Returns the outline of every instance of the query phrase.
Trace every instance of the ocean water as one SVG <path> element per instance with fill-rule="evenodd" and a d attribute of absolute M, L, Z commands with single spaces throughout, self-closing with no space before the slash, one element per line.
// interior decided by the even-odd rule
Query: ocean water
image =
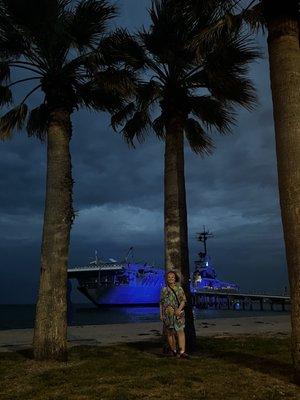
<path fill-rule="evenodd" d="M 150 322 L 159 322 L 159 307 L 104 307 L 98 308 L 89 304 L 73 304 L 71 312 L 71 321 L 69 325 L 94 325 L 127 323 Z M 30 304 L 28 305 L 0 305 L 0 330 L 11 329 L 32 328 L 34 325 L 35 309 L 35 305 Z M 194 314 L 196 319 L 229 318 L 243 317 L 285 314 L 289 314 L 289 311 L 281 311 L 279 306 L 276 310 L 275 306 L 273 311 L 262 311 L 256 310 L 250 311 L 234 310 L 194 309 Z"/>

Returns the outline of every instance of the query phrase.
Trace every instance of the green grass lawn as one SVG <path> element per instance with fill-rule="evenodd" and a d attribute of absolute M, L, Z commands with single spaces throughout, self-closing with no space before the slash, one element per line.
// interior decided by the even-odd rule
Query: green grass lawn
<path fill-rule="evenodd" d="M 110 399 L 119 400 L 140 399 L 239 400 L 289 400 L 300 399 L 300 389 L 292 383 L 292 370 L 289 339 L 254 337 L 245 336 L 236 338 L 200 338 L 198 342 L 198 350 L 188 361 L 162 355 L 161 346 L 159 342 L 143 342 L 106 347 L 84 346 L 70 348 L 68 364 L 34 362 L 30 351 L 23 351 L 12 353 L 0 353 L 0 400 L 40 400 L 91 400 Z"/>

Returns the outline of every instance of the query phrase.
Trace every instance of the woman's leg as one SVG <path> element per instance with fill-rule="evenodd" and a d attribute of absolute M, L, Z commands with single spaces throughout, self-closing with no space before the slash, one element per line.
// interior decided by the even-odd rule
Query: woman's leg
<path fill-rule="evenodd" d="M 185 353 L 185 334 L 184 329 L 181 329 L 177 331 L 178 340 L 179 348 L 180 353 Z"/>
<path fill-rule="evenodd" d="M 171 350 L 176 352 L 176 341 L 175 334 L 172 332 L 168 330 L 167 331 L 167 337 L 168 343 L 171 349 Z"/>

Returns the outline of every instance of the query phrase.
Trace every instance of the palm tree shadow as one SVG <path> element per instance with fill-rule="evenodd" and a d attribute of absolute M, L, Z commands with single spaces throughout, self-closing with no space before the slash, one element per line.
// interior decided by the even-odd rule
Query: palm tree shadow
<path fill-rule="evenodd" d="M 29 349 L 20 349 L 15 352 L 23 357 L 23 358 L 32 360 L 33 358 L 34 360 L 33 349 L 31 348 Z"/>
<path fill-rule="evenodd" d="M 293 383 L 293 368 L 292 363 L 287 362 L 270 357 L 257 355 L 248 353 L 240 349 L 232 350 L 222 350 L 219 342 L 217 347 L 209 348 L 209 345 L 206 349 L 205 346 L 202 342 L 199 350 L 194 354 L 201 357 L 205 356 L 209 358 L 219 359 L 228 362 L 236 364 L 237 366 L 244 367 L 251 369 L 254 371 L 270 375 L 271 377 L 282 380 L 285 382 Z"/>
<path fill-rule="evenodd" d="M 1 352 L 1 360 L 21 360 L 19 359 L 33 360 L 34 358 L 33 353 L 33 349 L 31 348 L 24 348 L 24 346 L 18 345 L 14 345 L 8 346 L 8 345 L 4 347 L 6 347 L 7 351 Z"/>
<path fill-rule="evenodd" d="M 235 363 L 246 367 L 258 372 L 268 374 L 273 377 L 279 379 L 286 381 L 293 382 L 293 369 L 291 364 L 280 361 L 263 357 L 255 356 L 249 354 L 243 353 L 228 352 L 224 354 L 223 353 L 222 357 Z"/>
<path fill-rule="evenodd" d="M 237 368 L 242 367 L 248 368 L 256 372 L 267 374 L 274 378 L 279 379 L 285 382 L 293 383 L 293 368 L 292 363 L 286 362 L 270 357 L 250 354 L 240 349 L 232 350 L 228 349 L 228 345 L 226 346 L 228 350 L 223 350 L 221 340 L 215 341 L 211 338 L 207 347 L 202 341 L 198 345 L 198 350 L 191 355 L 191 360 L 196 361 L 198 357 L 201 358 L 205 357 L 219 360 L 231 363 L 236 364 Z M 167 356 L 163 352 L 163 342 L 158 340 L 151 341 L 144 341 L 129 343 L 127 343 L 127 346 L 141 352 L 159 357 L 163 357 Z"/>
<path fill-rule="evenodd" d="M 159 357 L 165 357 L 165 355 L 163 351 L 163 344 L 162 340 L 150 340 L 148 341 L 130 342 L 126 344 L 129 347 L 140 352 L 153 355 Z"/>

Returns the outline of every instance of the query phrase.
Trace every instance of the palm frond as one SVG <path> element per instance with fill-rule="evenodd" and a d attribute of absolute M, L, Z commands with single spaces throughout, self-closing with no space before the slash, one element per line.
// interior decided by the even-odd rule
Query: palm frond
<path fill-rule="evenodd" d="M 190 46 L 191 24 L 189 27 L 187 21 L 181 12 L 175 12 L 175 7 L 178 2 L 173 0 L 160 0 L 158 1 L 153 1 L 149 12 L 152 24 L 150 26 L 149 30 L 142 29 L 139 33 L 139 37 L 150 54 L 151 53 L 161 63 L 172 65 L 176 65 L 181 64 L 183 60 L 186 65 L 188 60 L 192 61 L 193 55 L 190 50 Z"/>
<path fill-rule="evenodd" d="M 101 111 L 107 111 L 113 113 L 123 108 L 124 106 L 123 98 L 118 93 L 111 91 L 107 91 L 89 81 L 88 83 L 77 85 L 76 88 L 77 104 L 80 106 Z"/>
<path fill-rule="evenodd" d="M 8 81 L 10 78 L 10 69 L 8 61 L 0 61 L 0 82 L 4 81 Z"/>
<path fill-rule="evenodd" d="M 198 45 L 203 42 L 206 42 L 206 45 L 217 40 L 222 40 L 223 35 L 229 32 L 238 31 L 242 25 L 246 25 L 252 32 L 256 32 L 261 28 L 264 32 L 265 22 L 263 8 L 261 2 L 254 5 L 249 0 L 245 5 L 243 1 L 229 0 L 204 1 L 206 5 L 203 4 L 203 0 L 187 0 L 187 5 L 183 8 L 187 18 L 189 18 L 193 21 L 197 21 L 201 28 L 193 40 L 194 44 Z M 211 14 L 211 18 L 203 19 L 203 14 L 205 18 L 205 10 L 209 10 L 209 6 L 212 6 Z"/>
<path fill-rule="evenodd" d="M 127 69 L 109 68 L 103 71 L 95 72 L 93 78 L 94 83 L 100 86 L 106 91 L 114 91 L 120 94 L 124 98 L 128 98 L 132 96 L 135 92 L 137 87 L 136 75 L 131 71 Z"/>
<path fill-rule="evenodd" d="M 139 109 L 144 109 L 149 107 L 149 106 L 160 98 L 162 94 L 162 89 L 161 85 L 157 82 L 153 80 L 150 81 L 146 83 L 142 82 L 141 82 L 137 89 L 136 98 L 137 104 Z"/>
<path fill-rule="evenodd" d="M 223 40 L 217 42 L 212 50 L 206 55 L 204 67 L 202 73 L 202 80 L 206 80 L 205 85 L 214 97 L 224 100 L 237 103 L 246 108 L 252 109 L 256 101 L 255 90 L 250 80 L 245 77 L 248 71 L 250 62 L 257 59 L 260 55 L 256 48 L 252 43 L 248 36 L 240 35 L 226 36 Z"/>
<path fill-rule="evenodd" d="M 162 116 L 164 115 L 161 115 L 155 119 L 152 123 L 152 127 L 155 132 L 157 136 L 160 140 L 165 140 L 166 136 L 166 122 L 164 117 Z"/>
<path fill-rule="evenodd" d="M 194 96 L 189 98 L 189 105 L 192 113 L 204 123 L 206 127 L 210 129 L 214 127 L 221 133 L 225 133 L 229 132 L 231 124 L 235 122 L 235 117 L 228 104 L 221 101 L 210 96 Z"/>
<path fill-rule="evenodd" d="M 68 32 L 73 40 L 73 44 L 80 50 L 92 47 L 97 45 L 101 37 L 107 29 L 108 22 L 118 14 L 115 6 L 111 5 L 106 0 L 79 0 L 74 11 L 68 20 Z"/>
<path fill-rule="evenodd" d="M 151 122 L 150 117 L 147 111 L 136 111 L 131 119 L 127 121 L 122 131 L 124 137 L 127 142 L 130 146 L 135 147 L 134 142 L 134 138 L 140 143 L 144 141 L 146 135 L 149 131 L 150 126 Z"/>
<path fill-rule="evenodd" d="M 1 0 L 6 12 L 6 14 L 14 23 L 13 25 L 28 37 L 45 37 L 45 33 L 53 32 L 55 23 L 64 15 L 66 11 L 65 9 L 70 2 L 69 0 L 26 0 L 26 2 L 21 0 Z"/>
<path fill-rule="evenodd" d="M 84 75 L 85 77 L 89 76 L 91 80 L 93 75 L 93 74 L 101 68 L 106 68 L 108 64 L 106 63 L 100 50 L 98 49 L 92 51 L 85 54 L 81 54 L 73 59 L 67 61 L 62 67 L 62 73 L 66 75 L 74 76 L 79 75 Z"/>
<path fill-rule="evenodd" d="M 28 48 L 28 44 L 19 29 L 16 28 L 7 13 L 5 7 L 1 3 L 0 14 L 0 57 L 4 59 L 8 59 L 16 57 L 17 58 Z"/>
<path fill-rule="evenodd" d="M 50 62 L 51 57 L 50 53 L 53 53 L 55 48 L 55 61 L 57 65 L 65 50 L 65 43 L 69 43 L 65 29 L 65 22 L 64 17 L 67 12 L 65 8 L 71 1 L 57 0 L 0 0 L 4 7 L 6 20 L 2 32 L 0 43 L 0 54 L 9 57 L 19 58 L 25 55 L 28 61 L 33 59 L 41 61 L 42 57 Z"/>
<path fill-rule="evenodd" d="M 184 128 L 186 137 L 193 152 L 202 156 L 206 154 L 208 155 L 212 154 L 214 147 L 212 141 L 197 121 L 189 117 L 186 121 Z"/>
<path fill-rule="evenodd" d="M 253 110 L 257 102 L 257 98 L 255 89 L 253 85 L 249 79 L 239 77 L 228 74 L 224 74 L 224 79 L 222 79 L 221 73 L 217 78 L 216 75 L 213 84 L 211 78 L 209 83 L 207 85 L 211 93 L 215 98 L 232 103 L 235 103 L 249 110 Z"/>
<path fill-rule="evenodd" d="M 28 109 L 26 104 L 23 103 L 14 108 L 8 112 L 0 118 L 0 140 L 4 140 L 9 139 L 12 137 L 13 132 L 15 128 L 19 130 L 23 127 L 25 119 L 26 119 Z"/>
<path fill-rule="evenodd" d="M 254 61 L 261 57 L 261 53 L 250 37 L 245 35 L 236 35 L 231 33 L 226 36 L 224 36 L 222 41 L 218 41 L 206 52 L 204 69 L 208 69 L 217 73 L 221 69 L 225 71 L 243 74 L 246 72 L 249 67 L 249 63 Z"/>
<path fill-rule="evenodd" d="M 34 136 L 41 140 L 42 141 L 44 141 L 47 133 L 47 129 L 49 120 L 49 111 L 46 105 L 44 103 L 32 110 L 29 114 L 29 115 L 26 128 L 28 133 L 28 137 Z"/>
<path fill-rule="evenodd" d="M 11 103 L 12 101 L 12 94 L 10 88 L 6 86 L 0 86 L 0 106 L 6 105 Z"/>
<path fill-rule="evenodd" d="M 214 23 L 206 26 L 199 30 L 199 33 L 194 36 L 193 41 L 193 46 L 198 47 L 201 52 L 203 44 L 207 47 L 214 43 L 218 40 L 222 40 L 223 35 L 229 32 L 238 31 L 241 27 L 242 23 L 242 19 L 239 15 L 235 15 L 229 12 L 220 19 Z"/>
<path fill-rule="evenodd" d="M 240 1 L 234 0 L 178 0 L 174 3 L 178 3 L 178 12 L 181 12 L 189 21 L 189 23 L 195 23 L 196 19 L 199 26 L 208 26 L 219 20 L 219 19 L 233 10 Z"/>
<path fill-rule="evenodd" d="M 261 3 L 258 3 L 252 7 L 242 12 L 242 18 L 244 22 L 250 29 L 250 31 L 255 32 L 253 33 L 258 33 L 260 29 L 261 29 L 263 33 L 264 33 L 266 25 L 266 21 L 264 15 L 263 8 Z"/>
<path fill-rule="evenodd" d="M 107 64 L 116 64 L 123 63 L 135 69 L 139 69 L 143 67 L 145 63 L 145 53 L 143 48 L 138 42 L 134 36 L 130 35 L 126 29 L 118 28 L 111 34 L 107 36 L 100 42 L 99 46 L 101 57 L 104 58 Z"/>
<path fill-rule="evenodd" d="M 132 102 L 126 105 L 126 106 L 116 113 L 114 113 L 111 117 L 111 124 L 112 128 L 116 131 L 117 127 L 121 125 L 130 118 L 135 110 L 135 106 L 134 102 Z"/>
<path fill-rule="evenodd" d="M 192 88 L 190 89 L 197 88 L 206 87 L 207 83 L 207 74 L 205 70 L 201 69 L 196 72 L 188 74 L 185 78 L 185 84 L 187 88 Z"/>

